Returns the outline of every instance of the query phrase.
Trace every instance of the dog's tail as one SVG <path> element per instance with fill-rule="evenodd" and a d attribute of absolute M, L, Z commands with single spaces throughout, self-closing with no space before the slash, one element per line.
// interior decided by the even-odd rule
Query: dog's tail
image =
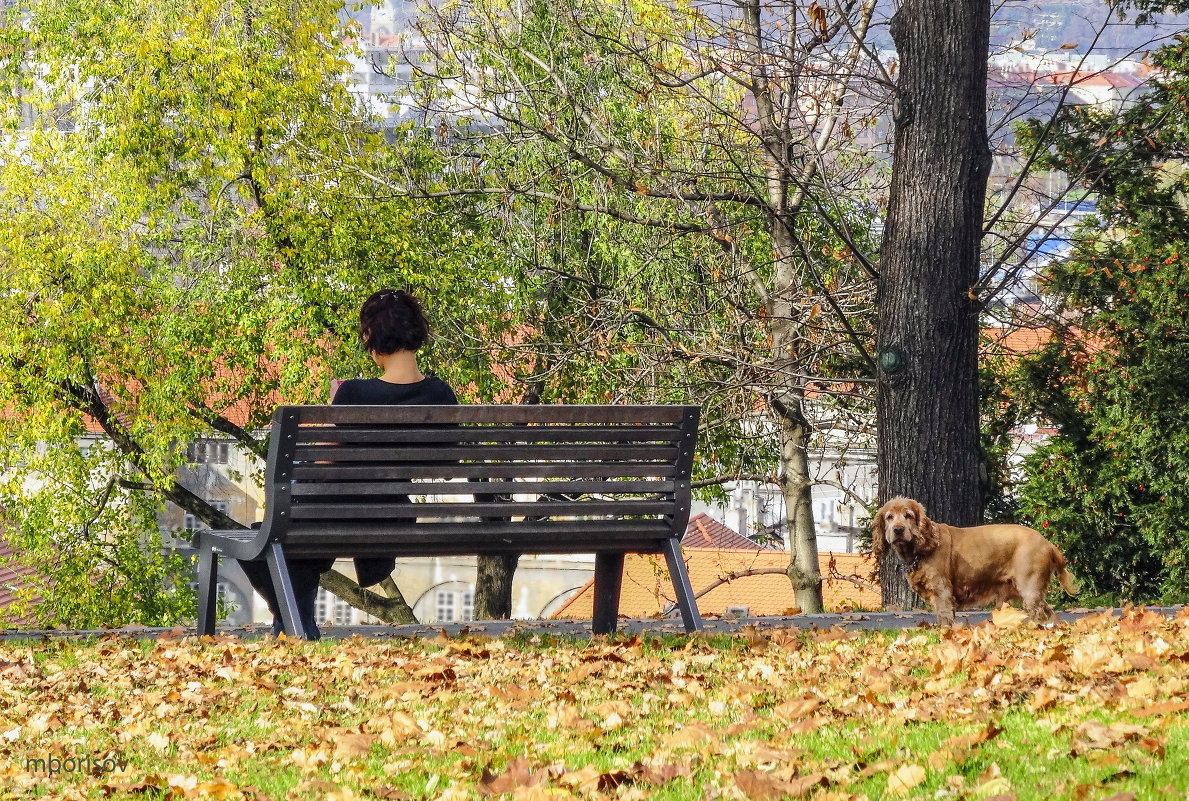
<path fill-rule="evenodd" d="M 1057 572 L 1059 582 L 1064 591 L 1070 595 L 1077 595 L 1080 590 L 1079 584 L 1066 567 L 1066 561 L 1064 557 L 1058 549 L 1050 543 L 1053 566 Z"/>

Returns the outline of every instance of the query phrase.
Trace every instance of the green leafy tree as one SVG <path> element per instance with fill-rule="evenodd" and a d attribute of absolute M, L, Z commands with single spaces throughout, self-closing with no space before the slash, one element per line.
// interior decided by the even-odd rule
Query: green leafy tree
<path fill-rule="evenodd" d="M 1189 433 L 1184 425 L 1189 408 L 1189 383 L 1184 380 L 1185 363 L 1189 363 L 1189 274 L 1186 270 L 1189 224 L 1189 177 L 1184 159 L 1189 143 L 1189 54 L 1183 37 L 1150 55 L 1157 72 L 1150 93 L 1118 118 L 1092 108 L 1069 109 L 1051 131 L 1034 124 L 1025 133 L 1045 144 L 1047 165 L 1056 170 L 1079 164 L 1086 171 L 1088 186 L 1097 192 L 1097 216 L 1080 229 L 1072 259 L 1049 267 L 1046 291 L 1060 300 L 1050 343 L 1021 369 L 1025 403 L 1057 428 L 1057 434 L 1026 461 L 1027 482 L 1021 489 L 1022 514 L 1063 548 L 1089 593 L 1133 600 L 1184 598 L 1189 589 L 1189 540 L 1184 523 L 1189 509 Z"/>
<path fill-rule="evenodd" d="M 876 381 L 881 389 L 880 492 L 919 496 L 944 520 L 974 523 L 982 514 L 981 464 L 995 455 L 978 441 L 978 333 L 981 316 L 1025 263 L 1021 245 L 1038 222 L 1015 209 L 1033 177 L 1035 160 L 1005 136 L 1029 99 L 995 98 L 996 117 L 987 125 L 987 64 L 991 4 L 903 3 L 890 22 L 897 59 L 875 51 L 881 10 L 874 3 L 758 2 L 662 3 L 492 0 L 427 9 L 422 31 L 433 58 L 425 65 L 428 106 L 447 130 L 459 113 L 482 124 L 453 128 L 448 141 L 475 161 L 430 193 L 470 192 L 498 198 L 519 288 L 517 312 L 537 336 L 517 342 L 525 385 L 547 386 L 550 396 L 698 400 L 705 410 L 699 481 L 708 487 L 733 478 L 767 479 L 781 488 L 793 554 L 789 571 L 803 609 L 816 609 L 818 573 L 810 488 L 833 477 L 819 474 L 808 455 L 825 446 L 873 445 Z M 999 153 L 1018 155 L 1019 171 L 1001 184 L 994 209 L 984 209 L 991 141 Z M 916 602 L 893 555 L 880 567 L 885 603 L 906 606 Z M 897 151 L 891 187 L 879 156 L 888 144 L 879 123 L 891 106 Z M 878 260 L 869 225 L 886 210 L 888 223 Z M 979 253 L 987 231 L 993 232 L 995 254 Z"/>
<path fill-rule="evenodd" d="M 846 1 L 836 8 L 796 2 L 685 3 L 485 0 L 427 10 L 421 32 L 433 58 L 422 66 L 426 104 L 475 168 L 457 171 L 427 194 L 490 196 L 492 214 L 502 221 L 518 292 L 512 314 L 523 323 L 523 336 L 507 345 L 528 396 L 553 400 L 699 402 L 704 412 L 697 470 L 705 487 L 740 478 L 772 482 L 782 494 L 793 555 L 788 570 L 803 610 L 821 611 L 821 585 L 810 491 L 817 479 L 809 454 L 825 432 L 867 435 L 870 412 L 872 279 L 869 197 L 879 191 L 880 173 L 868 151 L 879 106 L 854 89 L 875 67 L 863 47 L 875 5 Z"/>
<path fill-rule="evenodd" d="M 36 621 L 42 624 L 67 623 L 73 627 L 90 628 L 130 621 L 164 625 L 193 615 L 193 598 L 185 589 L 190 565 L 178 553 L 164 553 L 156 523 L 157 501 L 145 494 L 122 491 L 114 477 L 114 465 L 122 461 L 115 449 L 100 441 L 81 448 L 72 443 L 50 443 L 38 453 L 26 452 L 28 460 L 7 477 L 1 498 L 19 525 L 5 526 L 4 538 L 25 565 L 35 565 L 38 573 L 21 578 L 15 600 L 3 613 L 9 621 Z M 16 488 L 26 479 L 40 485 L 36 491 Z M 113 476 L 97 482 L 96 476 Z"/>
<path fill-rule="evenodd" d="M 412 286 L 457 328 L 484 316 L 492 259 L 461 218 L 446 218 L 393 192 L 378 194 L 369 174 L 391 169 L 400 150 L 403 165 L 437 170 L 420 138 L 406 131 L 387 132 L 360 107 L 341 80 L 350 69 L 338 1 L 33 0 L 10 8 L 1 46 L 5 132 L 0 159 L 0 397 L 6 536 L 42 580 L 34 589 L 50 601 L 31 610 L 42 623 L 169 623 L 191 607 L 186 566 L 161 552 L 153 512 L 169 500 L 216 528 L 240 526 L 174 478 L 186 442 L 214 433 L 261 457 L 267 450 L 261 432 L 278 402 L 324 402 L 330 377 L 361 373 L 365 362 L 353 331 L 358 303 L 379 285 Z M 347 578 L 328 572 L 323 583 L 341 596 L 387 619 L 409 619 L 404 599 L 363 592 Z M 427 361 L 455 385 L 466 386 L 476 361 L 452 360 L 443 340 Z"/>

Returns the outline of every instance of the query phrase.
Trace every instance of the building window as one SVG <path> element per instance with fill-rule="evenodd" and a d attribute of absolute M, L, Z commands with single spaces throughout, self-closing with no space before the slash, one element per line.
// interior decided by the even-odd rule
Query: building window
<path fill-rule="evenodd" d="M 436 621 L 442 623 L 453 622 L 455 619 L 455 592 L 443 590 L 436 593 Z"/>
<path fill-rule="evenodd" d="M 186 451 L 186 462 L 192 464 L 227 464 L 229 457 L 229 443 L 209 440 L 199 440 L 188 445 Z"/>
<path fill-rule="evenodd" d="M 219 608 L 225 611 L 226 615 L 232 615 L 240 609 L 240 597 L 238 591 L 230 585 L 224 582 L 218 582 L 216 585 L 216 601 Z"/>
<path fill-rule="evenodd" d="M 336 596 L 332 596 L 333 602 L 333 625 L 350 625 L 354 623 L 354 610 L 349 603 Z"/>
<path fill-rule="evenodd" d="M 323 588 L 319 588 L 315 601 L 314 614 L 315 622 L 319 624 L 325 624 L 330 614 L 332 603 L 332 596 L 328 591 Z"/>
<path fill-rule="evenodd" d="M 315 622 L 319 625 L 351 625 L 355 622 L 354 617 L 354 610 L 350 604 L 334 595 L 323 588 L 319 588 L 315 603 Z"/>
<path fill-rule="evenodd" d="M 202 520 L 195 515 L 189 512 L 185 512 L 183 516 L 183 521 L 182 528 L 191 531 L 197 531 L 209 528 Z M 207 502 L 218 511 L 225 515 L 229 513 L 229 502 L 225 500 L 214 500 L 208 499 Z"/>
<path fill-rule="evenodd" d="M 425 623 L 456 623 L 473 621 L 475 613 L 474 606 L 475 589 L 473 584 L 452 578 L 451 580 L 440 583 L 424 591 L 412 605 L 413 612 L 417 619 Z"/>

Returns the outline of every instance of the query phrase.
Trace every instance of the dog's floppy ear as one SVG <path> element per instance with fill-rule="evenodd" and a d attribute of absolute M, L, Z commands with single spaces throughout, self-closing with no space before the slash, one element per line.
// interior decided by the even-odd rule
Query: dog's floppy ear
<path fill-rule="evenodd" d="M 886 545 L 885 534 L 885 514 L 886 504 L 875 513 L 872 522 L 872 554 L 877 560 L 881 558 Z"/>
<path fill-rule="evenodd" d="M 920 542 L 916 546 L 916 550 L 923 552 L 933 552 L 939 545 L 938 534 L 932 520 L 927 517 L 925 507 L 913 499 L 910 503 L 917 517 Z"/>

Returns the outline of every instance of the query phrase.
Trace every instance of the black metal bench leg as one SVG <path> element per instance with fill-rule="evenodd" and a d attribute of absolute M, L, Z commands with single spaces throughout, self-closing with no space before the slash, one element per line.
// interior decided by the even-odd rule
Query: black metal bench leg
<path fill-rule="evenodd" d="M 674 589 L 677 603 L 681 613 L 686 631 L 690 632 L 703 630 L 703 623 L 698 610 L 695 597 L 681 553 L 678 539 L 673 538 L 666 540 L 663 548 Z"/>
<path fill-rule="evenodd" d="M 624 559 L 624 553 L 597 553 L 595 559 L 594 594 L 592 628 L 593 634 L 608 634 L 616 631 L 621 590 Z"/>
<path fill-rule="evenodd" d="M 201 635 L 214 635 L 216 626 L 217 574 L 219 558 L 215 553 L 211 542 L 203 541 L 200 545 L 198 567 L 198 588 L 197 633 Z"/>
<path fill-rule="evenodd" d="M 288 568 L 281 545 L 274 542 L 269 545 L 265 553 L 265 558 L 268 565 L 280 613 L 284 631 L 288 636 L 302 638 L 306 636 L 298 609 Z"/>

